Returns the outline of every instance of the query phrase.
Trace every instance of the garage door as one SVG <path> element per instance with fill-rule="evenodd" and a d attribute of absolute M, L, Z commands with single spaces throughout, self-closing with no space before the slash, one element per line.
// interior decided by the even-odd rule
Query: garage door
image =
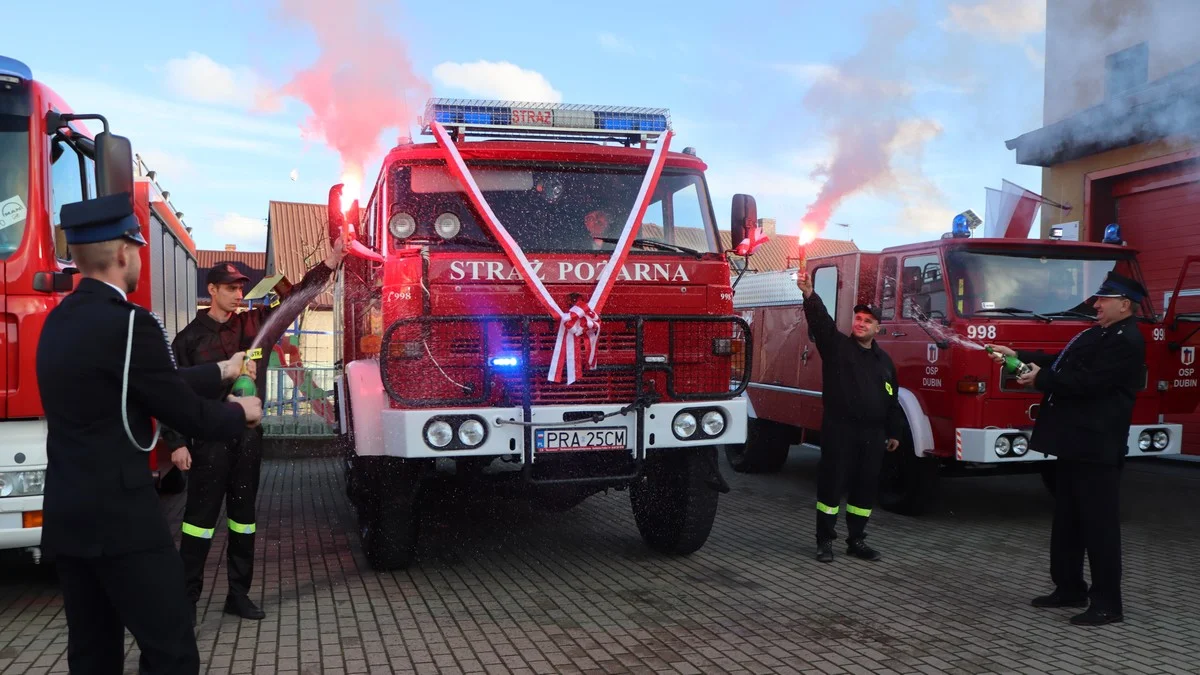
<path fill-rule="evenodd" d="M 1140 264 L 1147 288 L 1153 299 L 1155 310 L 1160 313 L 1165 312 L 1164 295 L 1173 290 L 1185 257 L 1200 252 L 1200 171 L 1194 165 L 1188 169 L 1135 177 L 1114 185 L 1118 218 L 1124 237 L 1130 246 L 1139 250 Z M 1200 413 L 1186 416 L 1168 416 L 1166 421 L 1184 424 L 1184 454 L 1200 455 Z"/>

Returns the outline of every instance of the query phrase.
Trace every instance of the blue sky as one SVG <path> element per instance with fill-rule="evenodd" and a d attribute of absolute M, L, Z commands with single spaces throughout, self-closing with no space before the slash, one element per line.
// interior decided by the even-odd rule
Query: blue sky
<path fill-rule="evenodd" d="M 969 208 L 984 217 L 985 189 L 1008 179 L 1037 192 L 1041 170 L 1017 165 L 1003 141 L 1041 126 L 1045 0 L 922 0 L 918 2 L 828 2 L 821 0 L 710 2 L 509 3 L 460 1 L 453 3 L 386 2 L 371 25 L 401 43 L 413 73 L 433 95 L 661 107 L 670 108 L 677 134 L 672 148 L 694 147 L 709 166 L 708 180 L 719 224 L 727 228 L 731 195 L 739 191 L 756 195 L 760 217 L 777 217 L 781 233 L 793 233 L 823 183 L 813 171 L 838 153 L 835 131 L 880 125 L 897 131 L 888 137 L 887 170 L 841 202 L 830 222 L 847 223 L 858 246 L 873 249 L 935 237 L 948 229 L 952 215 Z M 101 12 L 96 4 L 61 0 L 53 21 L 33 2 L 6 9 L 9 27 L 41 25 L 49 30 L 7 31 L 3 54 L 22 60 L 76 110 L 104 114 L 158 173 L 201 248 L 264 249 L 267 207 L 270 199 L 321 203 L 343 171 L 338 153 L 301 129 L 311 110 L 303 101 L 278 94 L 281 87 L 322 54 L 315 32 L 300 22 L 285 20 L 275 0 L 216 0 L 206 3 L 147 3 L 111 0 Z M 369 183 L 398 131 L 386 128 L 365 171 Z M 347 16 L 375 6 L 368 0 L 329 3 Z M 394 57 L 397 81 L 406 81 L 406 63 Z M 824 235 L 844 239 L 848 231 L 831 227 Z"/>

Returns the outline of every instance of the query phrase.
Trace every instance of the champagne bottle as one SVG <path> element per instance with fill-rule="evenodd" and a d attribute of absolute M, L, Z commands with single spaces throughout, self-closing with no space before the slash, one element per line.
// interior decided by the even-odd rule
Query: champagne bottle
<path fill-rule="evenodd" d="M 248 358 L 244 361 L 241 373 L 233 384 L 231 393 L 236 397 L 256 396 L 257 390 L 254 379 L 249 376 L 247 366 L 249 360 Z"/>
<path fill-rule="evenodd" d="M 1005 355 L 1003 366 L 1006 371 L 1018 377 L 1028 373 L 1031 369 L 1029 365 L 1022 362 L 1014 356 Z M 985 348 L 988 354 L 994 353 L 993 348 L 989 346 Z"/>

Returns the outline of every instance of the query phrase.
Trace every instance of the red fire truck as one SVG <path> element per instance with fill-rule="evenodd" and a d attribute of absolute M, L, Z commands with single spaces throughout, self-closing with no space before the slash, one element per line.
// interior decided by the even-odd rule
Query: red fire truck
<path fill-rule="evenodd" d="M 706 166 L 691 148 L 669 153 L 670 124 L 667 110 L 432 99 L 421 124 L 435 143 L 403 143 L 388 153 L 365 209 L 342 207 L 339 185 L 331 191 L 329 211 L 333 233 L 341 232 L 343 211 L 357 243 L 336 281 L 344 378 L 337 383 L 340 429 L 347 435 L 347 491 L 358 512 L 364 548 L 375 567 L 407 566 L 417 541 L 419 494 L 442 460 L 461 476 L 504 478 L 544 509 L 567 509 L 602 489 L 629 489 L 636 524 L 646 544 L 659 551 L 687 555 L 704 545 L 714 520 L 719 492 L 728 489 L 719 475 L 716 445 L 745 440 L 744 369 L 750 338 L 746 322 L 733 314 L 730 263 L 719 237 L 704 176 Z M 735 239 L 746 253 L 758 239 L 753 198 L 739 194 L 734 200 Z"/>
<path fill-rule="evenodd" d="M 1136 251 L 1119 244 L 1119 227 L 1109 226 L 1104 243 L 1086 243 L 1049 239 L 972 239 L 969 229 L 957 228 L 939 240 L 890 248 L 877 253 L 858 252 L 807 260 L 815 289 L 843 333 L 849 334 L 854 305 L 862 301 L 881 307 L 883 329 L 876 339 L 896 363 L 908 428 L 899 450 L 886 456 L 880 491 L 881 507 L 915 516 L 927 507 L 939 475 L 1041 471 L 1049 484 L 1054 464 L 1028 446 L 1041 395 L 1016 383 L 1015 377 L 993 363 L 981 346 L 990 343 L 1032 350 L 1058 351 L 1096 319 L 1087 301 L 1110 270 L 1141 280 Z M 736 287 L 735 306 L 755 331 L 753 370 L 747 392 L 749 421 L 746 444 L 726 446 L 727 457 L 737 471 L 768 472 L 780 470 L 793 444 L 820 444 L 822 363 L 809 332 L 793 270 L 747 275 Z M 1181 425 L 1164 423 L 1164 415 L 1192 412 L 1200 399 L 1193 368 L 1198 314 L 1173 300 L 1164 315 L 1156 313 L 1150 298 L 1139 309 L 1147 350 L 1144 386 L 1138 395 L 1128 445 L 1130 458 L 1180 454 Z M 1178 291 L 1200 287 L 1200 257 L 1182 272 L 1174 297 L 1194 302 L 1195 296 Z"/>
<path fill-rule="evenodd" d="M 132 192 L 146 242 L 140 283 L 130 299 L 158 313 L 171 335 L 186 324 L 195 308 L 197 275 L 194 243 L 177 213 L 143 162 L 132 155 L 128 140 L 109 133 L 107 120 L 98 115 L 76 115 L 49 87 L 33 78 L 29 68 L 17 60 L 0 56 L 0 314 L 5 322 L 0 334 L 0 525 L 0 549 L 28 549 L 39 561 L 42 491 L 46 465 L 46 431 L 35 372 L 36 343 L 46 315 L 75 287 L 78 278 L 57 219 L 62 204 L 120 192 Z M 182 489 L 182 476 L 171 468 L 168 453 L 155 451 L 147 458 L 166 492 Z M 105 130 L 93 137 L 82 121 L 99 121 Z"/>

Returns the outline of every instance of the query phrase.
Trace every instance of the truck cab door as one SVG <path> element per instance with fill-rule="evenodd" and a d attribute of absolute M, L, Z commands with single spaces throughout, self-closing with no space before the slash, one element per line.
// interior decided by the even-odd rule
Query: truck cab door
<path fill-rule="evenodd" d="M 1197 353 L 1200 349 L 1200 256 L 1189 256 L 1185 260 L 1174 288 L 1168 295 L 1165 315 L 1161 327 L 1154 327 L 1154 341 L 1164 340 L 1167 346 L 1165 367 L 1160 372 L 1168 384 L 1163 400 L 1163 414 L 1192 415 L 1200 404 L 1200 366 L 1197 362 Z"/>

